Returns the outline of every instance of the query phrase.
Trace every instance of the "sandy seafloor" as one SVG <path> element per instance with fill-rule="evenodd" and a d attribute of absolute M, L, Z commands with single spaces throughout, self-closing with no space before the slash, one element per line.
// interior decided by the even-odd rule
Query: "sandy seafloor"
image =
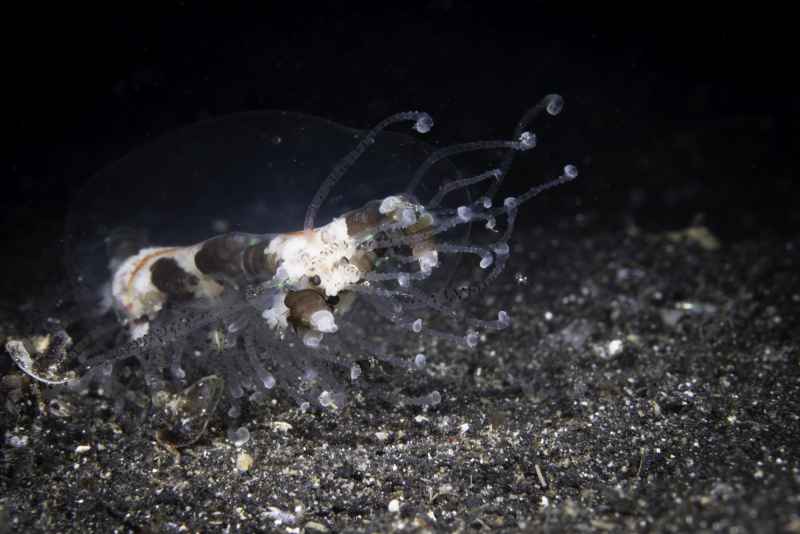
<path fill-rule="evenodd" d="M 587 219 L 518 231 L 508 275 L 472 306 L 476 314 L 506 308 L 515 322 L 511 330 L 488 336 L 474 352 L 443 347 L 429 353 L 428 371 L 413 378 L 415 387 L 441 390 L 443 403 L 431 409 L 353 403 L 340 413 L 303 413 L 284 396 L 243 418 L 252 436 L 239 448 L 226 438 L 223 416 L 214 419 L 202 439 L 176 456 L 155 443 L 153 426 L 125 429 L 115 421 L 108 398 L 63 398 L 69 416 L 40 411 L 35 389 L 4 376 L 0 478 L 0 532 L 249 532 L 622 531 L 800 532 L 800 476 L 798 439 L 800 428 L 800 239 L 781 238 L 721 243 L 700 227 L 676 233 L 649 233 L 632 226 L 604 226 Z M 19 328 L 14 313 L 7 311 L 2 325 L 4 338 Z M 517 272 L 527 277 L 526 284 L 514 279 Z"/>

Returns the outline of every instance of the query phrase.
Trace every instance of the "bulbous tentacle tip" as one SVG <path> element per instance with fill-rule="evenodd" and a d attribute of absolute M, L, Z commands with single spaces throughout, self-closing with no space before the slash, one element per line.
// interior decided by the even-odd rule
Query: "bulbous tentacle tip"
<path fill-rule="evenodd" d="M 579 172 L 576 166 L 571 164 L 566 164 L 563 170 L 565 178 L 573 179 L 578 178 Z"/>
<path fill-rule="evenodd" d="M 545 97 L 546 105 L 546 112 L 552 116 L 556 116 L 563 110 L 564 104 L 564 98 L 557 94 L 552 94 Z"/>
<path fill-rule="evenodd" d="M 422 112 L 417 119 L 413 127 L 416 132 L 423 134 L 427 133 L 433 128 L 434 124 L 433 118 L 427 113 Z"/>

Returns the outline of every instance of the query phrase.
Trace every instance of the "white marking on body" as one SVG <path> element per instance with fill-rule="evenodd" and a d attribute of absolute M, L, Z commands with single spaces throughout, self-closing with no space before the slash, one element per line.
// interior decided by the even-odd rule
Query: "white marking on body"
<path fill-rule="evenodd" d="M 202 244 L 186 247 L 148 247 L 123 261 L 113 275 L 112 284 L 112 294 L 114 306 L 124 314 L 124 323 L 136 321 L 145 317 L 154 318 L 168 300 L 168 295 L 160 291 L 152 282 L 151 268 L 155 262 L 163 258 L 172 258 L 181 269 L 197 278 L 198 283 L 194 290 L 194 298 L 213 298 L 219 296 L 223 290 L 222 285 L 199 271 L 195 264 L 194 259 Z M 132 336 L 141 337 L 148 332 L 147 321 L 141 321 L 131 327 Z"/>
<path fill-rule="evenodd" d="M 349 236 L 345 219 L 341 217 L 324 226 L 304 233 L 279 235 L 272 240 L 267 248 L 265 253 L 274 254 L 286 275 L 285 282 L 295 289 L 305 288 L 304 277 L 319 276 L 320 280 L 319 288 L 328 296 L 334 296 L 347 287 L 358 282 L 361 277 L 360 271 L 350 261 L 357 252 L 357 241 Z"/>

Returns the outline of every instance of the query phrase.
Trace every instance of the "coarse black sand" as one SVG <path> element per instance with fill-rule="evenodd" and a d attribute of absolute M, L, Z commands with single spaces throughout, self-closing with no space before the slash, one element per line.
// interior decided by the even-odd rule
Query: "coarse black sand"
<path fill-rule="evenodd" d="M 107 398 L 64 399 L 56 413 L 38 408 L 34 389 L 27 382 L 10 397 L 8 374 L 3 381 L 8 401 L 1 420 L 4 434 L 0 507 L 3 532 L 248 531 L 368 532 L 465 530 L 674 531 L 796 531 L 800 529 L 798 456 L 800 372 L 798 365 L 800 289 L 800 240 L 761 240 L 726 245 L 699 226 L 673 233 L 648 234 L 631 226 L 601 230 L 586 220 L 553 228 L 538 228 L 518 237 L 512 269 L 519 273 L 485 297 L 510 311 L 514 329 L 488 337 L 474 353 L 443 348 L 429 355 L 430 367 L 423 382 L 443 392 L 443 403 L 428 410 L 352 403 L 341 413 L 304 413 L 280 395 L 263 410 L 245 415 L 251 438 L 239 448 L 226 439 L 221 415 L 199 442 L 175 455 L 155 444 L 153 426 L 122 430 L 111 414 Z"/>

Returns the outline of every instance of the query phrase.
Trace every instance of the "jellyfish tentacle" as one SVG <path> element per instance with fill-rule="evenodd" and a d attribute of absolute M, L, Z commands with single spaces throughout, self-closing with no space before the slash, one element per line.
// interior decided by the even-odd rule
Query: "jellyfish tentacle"
<path fill-rule="evenodd" d="M 445 196 L 450 192 L 467 187 L 491 178 L 498 180 L 501 178 L 502 172 L 498 167 L 471 177 L 450 181 L 443 185 L 436 194 L 428 203 L 428 209 L 437 208 Z"/>
<path fill-rule="evenodd" d="M 375 141 L 376 136 L 390 126 L 402 122 L 415 121 L 414 129 L 420 133 L 427 133 L 434 123 L 428 113 L 416 111 L 408 111 L 395 114 L 385 119 L 372 128 L 356 146 L 336 164 L 320 186 L 306 211 L 304 226 L 305 231 L 313 229 L 317 212 L 320 208 L 332 189 L 352 166 Z"/>
<path fill-rule="evenodd" d="M 527 129 L 531 122 L 540 116 L 543 111 L 547 111 L 549 115 L 554 116 L 559 114 L 563 108 L 564 104 L 563 98 L 557 94 L 549 94 L 544 97 L 534 106 L 530 108 L 525 112 L 515 128 L 514 133 L 514 138 L 517 138 Z M 501 171 L 501 175 L 496 182 L 492 183 L 486 193 L 486 196 L 491 199 L 496 195 L 511 167 L 516 156 L 516 151 L 510 150 L 504 157 L 499 167 Z"/>
<path fill-rule="evenodd" d="M 517 205 L 519 205 L 537 196 L 547 190 L 569 182 L 577 178 L 578 174 L 578 169 L 573 165 L 569 164 L 564 167 L 563 173 L 559 177 L 539 185 L 532 187 L 516 199 Z"/>
<path fill-rule="evenodd" d="M 405 191 L 408 194 L 412 194 L 417 188 L 428 171 L 437 163 L 442 160 L 461 154 L 478 151 L 494 150 L 504 148 L 514 151 L 525 151 L 535 147 L 535 135 L 529 132 L 524 132 L 512 140 L 492 140 L 469 142 L 443 148 L 433 153 L 418 167 Z"/>

